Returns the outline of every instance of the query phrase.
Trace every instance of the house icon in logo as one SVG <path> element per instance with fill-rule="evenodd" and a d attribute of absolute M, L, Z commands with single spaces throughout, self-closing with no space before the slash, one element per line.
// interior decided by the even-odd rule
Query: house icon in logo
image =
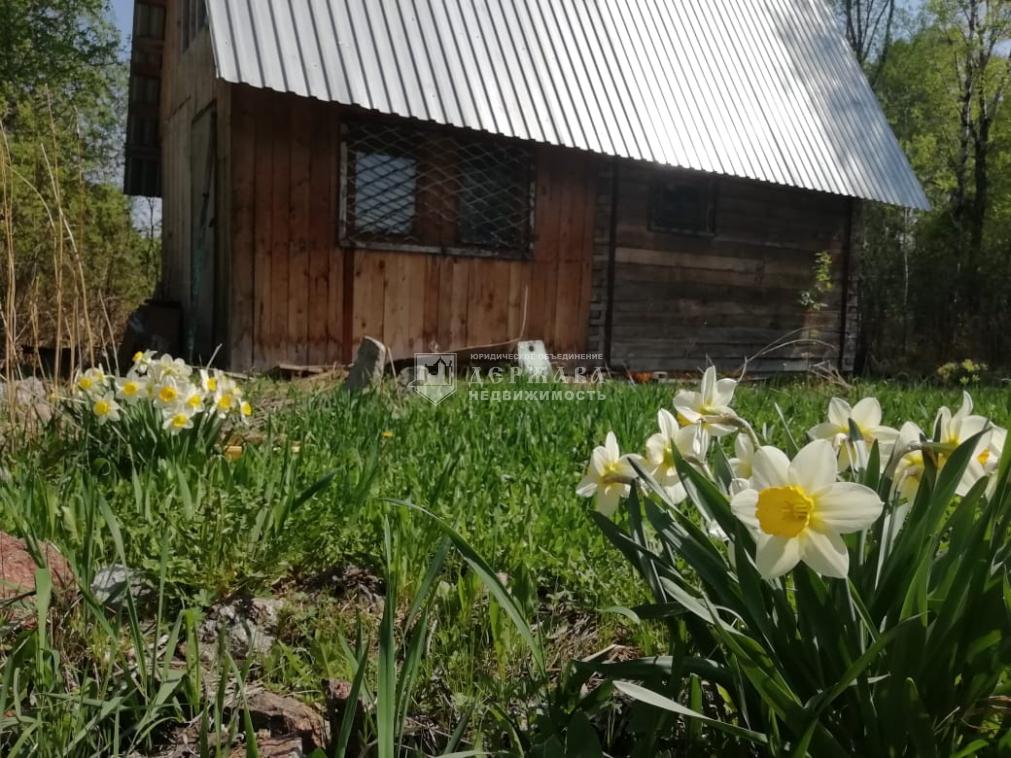
<path fill-rule="evenodd" d="M 417 353 L 415 357 L 415 378 L 413 389 L 434 404 L 438 404 L 444 399 L 455 392 L 457 383 L 456 368 L 456 353 Z"/>

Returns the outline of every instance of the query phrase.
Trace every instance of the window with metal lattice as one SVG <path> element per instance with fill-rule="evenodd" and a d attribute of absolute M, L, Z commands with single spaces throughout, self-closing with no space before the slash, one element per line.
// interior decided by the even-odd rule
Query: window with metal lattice
<path fill-rule="evenodd" d="M 533 154 L 529 145 L 402 122 L 362 121 L 344 125 L 341 155 L 342 192 L 340 234 L 342 245 L 465 255 L 524 257 L 530 250 L 533 200 Z"/>

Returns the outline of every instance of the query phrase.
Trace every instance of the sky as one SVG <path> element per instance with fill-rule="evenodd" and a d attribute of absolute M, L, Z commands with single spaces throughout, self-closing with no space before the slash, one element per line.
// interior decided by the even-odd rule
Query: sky
<path fill-rule="evenodd" d="M 124 44 L 126 44 L 131 33 L 134 0 L 112 0 L 111 5 L 114 18 L 123 38 Z"/>

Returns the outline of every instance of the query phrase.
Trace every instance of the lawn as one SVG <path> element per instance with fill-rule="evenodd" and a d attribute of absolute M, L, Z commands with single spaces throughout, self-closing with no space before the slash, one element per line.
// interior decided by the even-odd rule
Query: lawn
<path fill-rule="evenodd" d="M 496 571 L 544 648 L 549 687 L 557 685 L 568 661 L 606 650 L 619 659 L 664 651 L 663 630 L 615 610 L 648 603 L 649 591 L 591 518 L 592 502 L 574 494 L 586 461 L 608 431 L 614 431 L 623 450 L 636 451 L 656 428 L 656 410 L 670 405 L 676 386 L 605 384 L 600 399 L 495 401 L 473 399 L 465 386 L 438 406 L 392 385 L 354 397 L 327 383 L 309 380 L 287 384 L 259 381 L 246 388 L 255 408 L 249 427 L 234 425 L 223 440 L 203 438 L 197 428 L 190 443 L 127 445 L 105 426 L 82 431 L 69 422 L 55 422 L 33 437 L 7 435 L 2 454 L 0 529 L 57 545 L 86 589 L 103 567 L 128 566 L 133 590 L 118 605 L 68 592 L 34 606 L 42 625 L 9 626 L 4 633 L 0 736 L 4 754 L 81 755 L 131 750 L 152 754 L 181 739 L 240 741 L 255 731 L 240 707 L 230 708 L 229 681 L 284 694 L 325 709 L 332 682 L 353 683 L 360 653 L 368 661 L 363 688 L 383 687 L 383 628 L 388 622 L 404 648 L 387 660 L 410 661 L 411 598 L 430 587 L 432 597 L 413 691 L 405 693 L 406 744 L 437 753 L 449 745 L 512 751 L 543 712 L 544 690 L 524 641 L 501 603 L 490 600 L 479 570 L 451 550 L 435 577 L 425 574 L 449 525 Z M 764 440 L 793 455 L 805 441 L 804 431 L 824 419 L 829 398 L 876 396 L 884 409 L 886 425 L 912 419 L 928 430 L 939 405 L 959 406 L 961 388 L 891 383 L 830 384 L 794 381 L 749 384 L 739 387 L 734 406 Z M 275 599 L 268 643 L 244 653 L 206 635 L 222 619 L 221 604 L 249 598 Z M 1006 427 L 1011 420 L 1011 395 L 1004 386 L 972 386 L 977 412 Z M 393 576 L 397 612 L 383 616 Z"/>

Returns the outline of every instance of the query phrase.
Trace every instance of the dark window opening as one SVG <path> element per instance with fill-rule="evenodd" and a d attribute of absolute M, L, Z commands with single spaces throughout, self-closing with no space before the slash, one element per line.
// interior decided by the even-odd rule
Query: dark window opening
<path fill-rule="evenodd" d="M 715 185 L 712 179 L 673 175 L 666 172 L 659 172 L 651 186 L 649 205 L 649 227 L 651 231 L 675 233 L 711 234 L 715 232 Z"/>
<path fill-rule="evenodd" d="M 388 246 L 457 254 L 490 254 L 516 258 L 526 255 L 530 247 L 533 155 L 528 146 L 408 124 L 364 122 L 347 125 L 342 153 L 343 188 L 341 238 L 344 244 L 364 246 L 378 242 Z"/>
<path fill-rule="evenodd" d="M 526 167 L 510 159 L 509 152 L 512 148 L 504 145 L 489 145 L 462 157 L 460 164 L 461 183 L 458 206 L 459 218 L 459 240 L 461 244 L 493 248 L 519 249 L 524 245 L 529 216 L 529 173 Z"/>
<path fill-rule="evenodd" d="M 182 0 L 181 38 L 181 51 L 187 50 L 200 31 L 207 26 L 207 14 L 204 0 Z"/>

